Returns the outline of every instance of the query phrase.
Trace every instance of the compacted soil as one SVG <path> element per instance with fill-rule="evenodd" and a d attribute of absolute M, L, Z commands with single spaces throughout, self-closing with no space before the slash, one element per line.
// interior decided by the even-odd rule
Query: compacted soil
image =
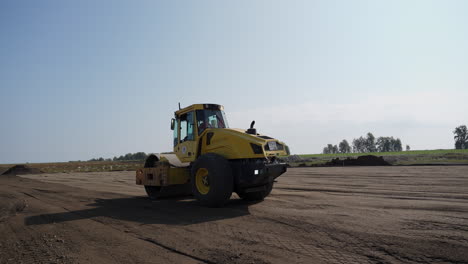
<path fill-rule="evenodd" d="M 205 208 L 189 197 L 152 201 L 147 198 L 142 187 L 134 185 L 134 172 L 11 175 L 0 175 L 0 263 L 390 263 L 468 263 L 468 166 L 395 167 L 376 167 L 293 168 L 279 178 L 270 196 L 260 203 L 246 203 L 234 195 L 225 208 Z"/>

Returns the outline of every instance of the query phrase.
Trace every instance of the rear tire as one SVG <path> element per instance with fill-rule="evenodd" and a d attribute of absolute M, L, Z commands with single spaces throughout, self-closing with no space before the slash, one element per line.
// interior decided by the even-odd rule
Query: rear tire
<path fill-rule="evenodd" d="M 157 199 L 159 197 L 160 189 L 161 191 L 161 186 L 149 186 L 145 185 L 145 190 L 149 198 L 153 200 Z M 159 159 L 156 155 L 152 154 L 150 155 L 149 155 L 145 161 L 144 168 L 154 168 L 159 160 Z"/>
<path fill-rule="evenodd" d="M 194 163 L 191 169 L 191 180 L 192 192 L 196 199 L 206 206 L 211 207 L 221 207 L 227 202 L 232 194 L 233 188 L 233 176 L 232 169 L 228 161 L 223 157 L 217 154 L 212 153 L 208 153 L 199 157 Z"/>
<path fill-rule="evenodd" d="M 273 182 L 269 182 L 271 183 L 266 184 L 264 190 L 255 192 L 238 192 L 239 197 L 247 201 L 260 201 L 262 200 L 271 193 L 273 186 Z"/>
<path fill-rule="evenodd" d="M 150 154 L 146 159 L 145 161 L 144 168 L 151 168 L 156 167 L 156 165 L 159 160 L 159 158 L 154 154 Z"/>

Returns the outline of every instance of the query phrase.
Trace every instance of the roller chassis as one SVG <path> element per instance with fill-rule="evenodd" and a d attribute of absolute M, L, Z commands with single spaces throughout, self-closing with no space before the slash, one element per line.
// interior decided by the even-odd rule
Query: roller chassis
<path fill-rule="evenodd" d="M 244 159 L 242 160 L 228 160 L 233 176 L 233 191 L 237 192 L 247 190 L 261 186 L 265 186 L 287 171 L 287 163 L 270 162 L 260 159 Z M 194 163 L 190 163 L 189 166 L 182 168 L 171 167 L 169 163 L 164 161 L 157 161 L 150 167 L 142 168 L 137 171 L 136 183 L 139 185 L 152 186 L 159 186 L 180 185 L 190 183 L 190 172 Z M 174 175 L 173 171 L 177 170 L 178 176 L 177 182 L 171 181 L 169 175 Z"/>

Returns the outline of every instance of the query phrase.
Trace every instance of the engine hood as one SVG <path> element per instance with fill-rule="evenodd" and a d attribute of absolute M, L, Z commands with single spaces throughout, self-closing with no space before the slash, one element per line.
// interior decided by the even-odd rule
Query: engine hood
<path fill-rule="evenodd" d="M 266 157 L 288 155 L 289 153 L 287 145 L 278 140 L 268 136 L 260 134 L 247 134 L 245 129 L 227 128 L 209 128 L 204 131 L 201 136 L 202 140 L 201 147 L 201 154 L 209 152 L 214 152 L 224 156 L 228 159 L 262 158 L 268 158 Z"/>

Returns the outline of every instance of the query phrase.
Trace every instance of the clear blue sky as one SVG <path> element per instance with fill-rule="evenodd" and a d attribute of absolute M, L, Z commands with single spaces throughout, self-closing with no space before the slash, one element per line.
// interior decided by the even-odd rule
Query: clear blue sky
<path fill-rule="evenodd" d="M 179 101 L 184 106 L 194 103 L 207 102 L 224 104 L 231 127 L 246 128 L 255 118 L 258 131 L 278 138 L 289 144 L 293 153 L 319 153 L 325 144 L 358 137 L 370 131 L 376 136 L 396 136 L 414 149 L 453 148 L 453 128 L 468 121 L 468 1 L 180 1 L 7 1 L 0 2 L 0 163 L 35 162 L 85 160 L 95 157 L 111 157 L 131 152 L 159 152 L 171 150 L 171 132 L 168 124 Z"/>

